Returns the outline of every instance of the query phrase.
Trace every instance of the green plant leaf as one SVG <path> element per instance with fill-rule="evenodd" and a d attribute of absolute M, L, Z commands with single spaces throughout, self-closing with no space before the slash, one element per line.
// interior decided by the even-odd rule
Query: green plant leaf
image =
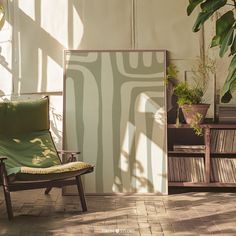
<path fill-rule="evenodd" d="M 189 0 L 189 4 L 187 8 L 187 15 L 189 16 L 193 11 L 200 3 L 204 1 L 205 0 Z"/>
<path fill-rule="evenodd" d="M 232 44 L 230 50 L 231 51 L 229 55 L 230 56 L 234 55 L 236 52 L 236 36 L 235 36 Z"/>
<path fill-rule="evenodd" d="M 231 85 L 231 91 L 235 91 L 236 89 L 236 78 Z"/>
<path fill-rule="evenodd" d="M 223 96 L 222 97 L 222 102 L 228 102 L 232 97 L 232 93 L 236 88 L 236 35 L 233 34 L 236 28 L 236 20 L 234 16 L 235 6 L 234 7 L 235 0 L 231 1 L 225 0 L 206 0 L 202 1 L 194 0 L 189 0 L 189 4 L 187 8 L 187 14 L 190 15 L 197 6 L 200 5 L 201 10 L 198 15 L 193 27 L 193 32 L 199 31 L 206 21 L 217 11 L 223 7 L 227 5 L 233 6 L 234 10 L 230 10 L 228 7 L 225 12 L 216 22 L 216 34 L 213 38 L 211 42 L 211 47 L 220 46 L 220 51 L 219 53 L 220 57 L 223 57 L 230 47 L 230 56 L 233 56 L 230 65 L 228 69 L 228 74 L 225 81 L 222 91 Z M 232 2 L 228 4 L 227 2 Z"/>
<path fill-rule="evenodd" d="M 211 12 L 209 11 L 213 12 L 212 11 L 214 12 L 225 5 L 227 2 L 227 0 L 207 0 L 200 5 L 203 12 Z"/>
<path fill-rule="evenodd" d="M 193 27 L 193 32 L 198 32 L 204 23 L 212 14 L 211 12 L 209 13 L 200 12 L 197 18 Z"/>
<path fill-rule="evenodd" d="M 235 22 L 234 14 L 233 11 L 229 11 L 227 12 L 219 18 L 216 22 L 216 35 L 219 35 L 220 36 L 224 34 L 232 27 Z"/>
<path fill-rule="evenodd" d="M 211 43 L 211 47 L 215 47 L 216 46 L 221 45 L 226 36 L 228 32 L 233 26 L 235 22 L 234 14 L 233 11 L 228 11 L 228 12 L 221 16 L 216 22 L 216 34 L 213 38 Z"/>
<path fill-rule="evenodd" d="M 215 11 L 216 11 L 222 7 L 227 3 L 227 0 L 208 0 L 201 4 L 201 8 L 202 10 L 199 14 L 197 18 L 193 27 L 193 32 L 195 32 L 199 31 L 202 26 L 205 22 L 205 21 L 209 19 L 211 15 L 213 15 Z"/>
<path fill-rule="evenodd" d="M 221 37 L 217 35 L 216 34 L 213 38 L 210 46 L 211 48 L 216 46 L 220 45 L 220 43 Z"/>
<path fill-rule="evenodd" d="M 231 98 L 232 100 L 232 95 L 230 91 L 229 91 L 223 95 L 221 99 L 222 104 L 223 103 L 227 103 L 230 102 Z"/>
<path fill-rule="evenodd" d="M 233 86 L 236 80 L 236 55 L 234 55 L 232 59 L 228 70 L 228 74 L 226 80 L 225 79 L 224 85 L 222 91 L 223 96 L 221 100 L 225 102 L 228 99 L 225 99 L 230 97 L 229 94 L 231 94 Z"/>
<path fill-rule="evenodd" d="M 176 79 L 179 72 L 177 66 L 173 64 L 170 64 L 167 68 L 167 77 L 168 79 L 173 78 L 175 78 Z"/>
<path fill-rule="evenodd" d="M 220 51 L 219 55 L 221 56 L 219 57 L 223 57 L 226 52 L 228 49 L 228 48 L 232 43 L 234 31 L 234 27 L 232 27 L 228 32 L 225 37 L 221 45 Z"/>

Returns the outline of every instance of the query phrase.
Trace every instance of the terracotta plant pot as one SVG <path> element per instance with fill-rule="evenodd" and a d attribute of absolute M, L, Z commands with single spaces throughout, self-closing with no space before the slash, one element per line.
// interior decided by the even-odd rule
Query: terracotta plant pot
<path fill-rule="evenodd" d="M 181 107 L 186 123 L 189 124 L 201 124 L 203 122 L 207 112 L 210 106 L 210 104 L 204 104 L 188 105 L 186 104 L 182 106 Z"/>

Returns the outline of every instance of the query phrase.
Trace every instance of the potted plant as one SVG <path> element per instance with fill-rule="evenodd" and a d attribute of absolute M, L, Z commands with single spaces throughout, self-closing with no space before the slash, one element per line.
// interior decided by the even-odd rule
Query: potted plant
<path fill-rule="evenodd" d="M 177 97 L 177 101 L 178 105 L 182 110 L 186 123 L 190 125 L 194 130 L 197 135 L 201 135 L 202 133 L 201 127 L 199 126 L 203 121 L 206 115 L 207 111 L 210 106 L 210 104 L 208 104 L 202 103 L 202 98 L 204 94 L 202 88 L 195 87 L 193 88 L 189 87 L 189 85 L 185 82 L 179 82 L 174 89 L 174 93 Z M 179 125 L 179 120 L 177 120 L 177 125 Z"/>
<path fill-rule="evenodd" d="M 182 110 L 186 123 L 190 125 L 194 130 L 197 135 L 202 135 L 202 130 L 200 126 L 204 119 L 211 104 L 204 103 L 203 97 L 207 89 L 210 76 L 210 74 L 215 72 L 215 61 L 207 57 L 203 59 L 198 58 L 196 65 L 192 69 L 193 76 L 192 77 L 192 84 L 186 82 L 186 81 L 178 82 L 174 85 L 173 92 L 177 99 L 177 104 Z M 178 72 L 177 67 L 171 65 L 167 71 L 168 77 L 174 75 L 176 76 Z M 177 113 L 176 125 L 179 126 L 179 110 L 178 108 Z M 168 73 L 171 72 L 171 74 Z"/>

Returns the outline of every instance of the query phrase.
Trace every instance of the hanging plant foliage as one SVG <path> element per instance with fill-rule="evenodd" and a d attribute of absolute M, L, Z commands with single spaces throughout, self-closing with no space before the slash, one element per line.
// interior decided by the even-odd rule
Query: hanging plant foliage
<path fill-rule="evenodd" d="M 230 57 L 232 57 L 231 62 L 228 69 L 228 74 L 225 80 L 224 85 L 222 90 L 222 94 L 221 101 L 225 103 L 229 102 L 232 97 L 232 92 L 236 90 L 236 35 L 235 31 L 236 27 L 236 20 L 234 14 L 235 9 L 236 11 L 236 0 L 189 0 L 189 4 L 187 8 L 187 14 L 191 15 L 194 10 L 199 6 L 200 7 L 200 11 L 195 21 L 193 28 L 193 32 L 198 32 L 207 20 L 217 11 L 224 8 L 224 14 L 220 18 L 216 20 L 216 32 L 211 42 L 211 47 L 219 46 L 219 56 L 222 57 L 228 52 Z M 226 5 L 227 7 L 231 6 L 231 9 L 226 10 Z"/>

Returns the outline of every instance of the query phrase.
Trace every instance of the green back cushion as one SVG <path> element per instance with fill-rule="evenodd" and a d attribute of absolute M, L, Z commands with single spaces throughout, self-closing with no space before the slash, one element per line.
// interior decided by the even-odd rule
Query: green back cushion
<path fill-rule="evenodd" d="M 17 174 L 20 170 L 21 166 L 33 167 L 38 168 L 42 168 L 49 167 L 60 164 L 60 160 L 54 145 L 50 132 L 46 130 L 46 131 L 35 132 L 24 134 L 17 134 L 8 136 L 0 134 L 0 156 L 5 156 L 9 158 L 5 161 L 8 175 L 13 174 Z"/>
<path fill-rule="evenodd" d="M 9 101 L 0 103 L 0 134 L 11 134 L 31 132 L 45 130 L 49 130 L 49 101 L 48 97 L 36 100 L 16 101 Z"/>

